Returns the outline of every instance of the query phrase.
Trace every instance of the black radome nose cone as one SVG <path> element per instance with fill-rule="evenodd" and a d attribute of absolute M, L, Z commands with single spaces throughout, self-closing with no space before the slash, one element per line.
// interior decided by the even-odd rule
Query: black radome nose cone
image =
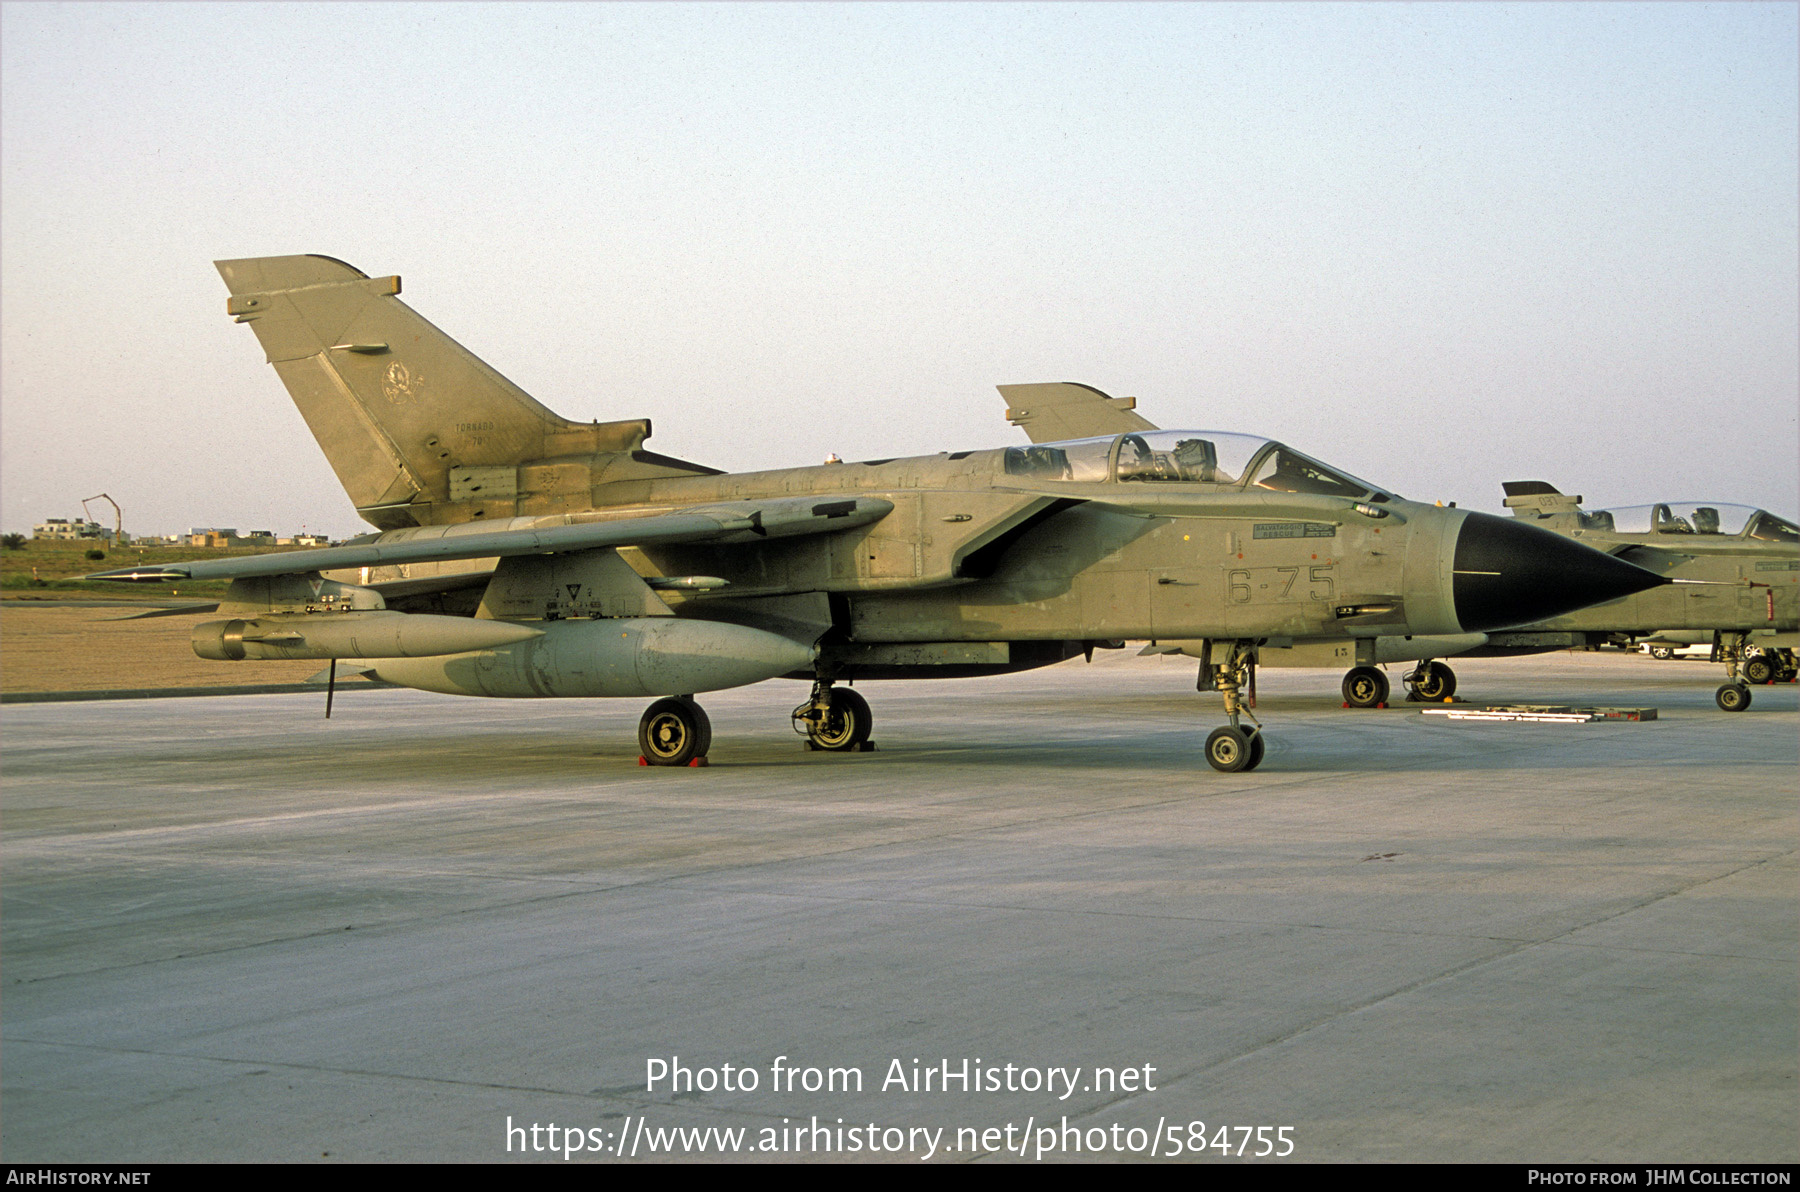
<path fill-rule="evenodd" d="M 1458 622 L 1467 633 L 1531 624 L 1668 583 L 1668 579 L 1614 558 L 1571 539 L 1517 520 L 1470 512 L 1460 529 L 1455 550 L 1453 592 Z"/>

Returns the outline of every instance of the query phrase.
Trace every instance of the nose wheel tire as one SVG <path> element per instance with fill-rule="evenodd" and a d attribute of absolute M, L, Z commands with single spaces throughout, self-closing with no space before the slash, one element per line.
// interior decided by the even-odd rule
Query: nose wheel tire
<path fill-rule="evenodd" d="M 1751 703 L 1751 693 L 1748 687 L 1739 683 L 1731 683 L 1719 686 L 1715 697 L 1717 705 L 1723 710 L 1729 712 L 1737 712 L 1747 709 Z"/>
<path fill-rule="evenodd" d="M 712 733 L 710 722 L 704 711 L 690 699 L 676 697 L 658 700 L 647 709 L 640 721 L 638 736 L 642 758 L 647 764 L 655 766 L 685 766 L 695 759 L 705 757 L 710 747 Z"/>
<path fill-rule="evenodd" d="M 1350 670 L 1344 678 L 1341 690 L 1346 703 L 1355 708 L 1372 708 L 1382 705 L 1388 698 L 1390 686 L 1386 675 L 1372 667 L 1359 666 Z"/>
<path fill-rule="evenodd" d="M 834 688 L 828 692 L 828 704 L 819 718 L 808 723 L 807 738 L 815 749 L 826 751 L 855 751 L 869 739 L 872 729 L 872 713 L 866 700 L 854 690 Z"/>
<path fill-rule="evenodd" d="M 1253 770 L 1264 759 L 1265 745 L 1260 731 L 1252 731 L 1230 726 L 1221 726 L 1208 735 L 1205 746 L 1207 762 L 1216 770 L 1229 773 Z"/>

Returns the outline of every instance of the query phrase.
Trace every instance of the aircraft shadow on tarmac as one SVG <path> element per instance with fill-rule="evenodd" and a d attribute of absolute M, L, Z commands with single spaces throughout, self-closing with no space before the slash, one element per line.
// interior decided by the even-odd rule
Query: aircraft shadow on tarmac
<path fill-rule="evenodd" d="M 874 753 L 809 753 L 798 736 L 772 729 L 764 701 L 719 709 L 717 720 L 732 732 L 730 748 L 719 750 L 706 769 L 680 770 L 696 782 L 731 771 L 838 769 L 844 782 L 862 784 L 892 773 L 895 782 L 917 782 L 933 771 L 947 776 L 1005 769 L 1023 774 L 1038 768 L 1093 773 L 1174 773 L 1190 780 L 1177 788 L 1196 795 L 1238 786 L 1201 763 L 1196 749 L 1207 709 L 1191 695 L 1002 692 L 981 701 L 981 716 L 973 721 L 958 701 L 894 699 L 897 713 Z M 1790 725 L 1800 691 L 1774 689 L 1749 717 L 1726 717 L 1714 710 L 1707 689 L 1675 701 L 1664 686 L 1658 692 L 1665 719 L 1658 722 L 1580 725 L 1456 724 L 1420 716 L 1421 705 L 1402 704 L 1385 710 L 1345 711 L 1324 694 L 1264 692 L 1258 705 L 1284 716 L 1306 715 L 1306 731 L 1268 736 L 1269 765 L 1245 776 L 1266 787 L 1296 775 L 1537 770 L 1662 764 L 1701 720 L 1709 739 L 1722 732 L 1760 736 L 1764 725 Z M 582 715 L 557 714 L 503 725 L 437 725 L 420 737 L 416 709 L 380 706 L 386 694 L 360 690 L 340 699 L 328 750 L 322 756 L 314 734 L 291 745 L 272 744 L 263 734 L 213 738 L 205 765 L 266 775 L 292 772 L 313 783 L 390 781 L 461 788 L 482 782 L 500 789 L 519 780 L 587 786 L 668 778 L 667 770 L 642 768 L 611 720 L 627 720 L 629 713 L 598 700 Z M 1640 704 L 1643 693 L 1597 690 L 1581 692 L 1581 703 Z M 995 722 L 1008 725 L 1004 737 L 992 733 Z"/>

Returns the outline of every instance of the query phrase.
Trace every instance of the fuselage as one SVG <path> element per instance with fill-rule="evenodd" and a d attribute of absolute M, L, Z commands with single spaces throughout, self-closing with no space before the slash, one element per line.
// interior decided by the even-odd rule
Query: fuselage
<path fill-rule="evenodd" d="M 637 516 L 719 502 L 773 498 L 875 496 L 894 504 L 879 522 L 841 533 L 736 546 L 666 545 L 620 551 L 645 578 L 702 575 L 728 581 L 715 591 L 667 596 L 677 615 L 720 620 L 788 620 L 863 643 L 1082 641 L 1136 638 L 1300 639 L 1463 632 L 1510 624 L 1579 605 L 1594 596 L 1561 583 L 1570 568 L 1525 558 L 1541 549 L 1588 564 L 1591 553 L 1507 520 L 1404 500 L 1270 440 L 1217 432 L 1168 432 L 735 474 L 667 475 L 594 486 L 587 509 L 463 525 L 391 531 L 380 540 Z M 340 575 L 351 582 L 380 583 L 424 578 L 427 569 L 411 567 Z M 1532 575 L 1503 574 L 1494 551 Z M 463 563 L 442 565 L 445 571 L 479 571 Z"/>

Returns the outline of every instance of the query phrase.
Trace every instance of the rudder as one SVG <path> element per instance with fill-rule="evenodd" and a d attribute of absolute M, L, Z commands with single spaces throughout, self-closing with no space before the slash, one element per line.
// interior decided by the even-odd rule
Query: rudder
<path fill-rule="evenodd" d="M 648 419 L 603 423 L 570 422 L 549 410 L 399 300 L 399 277 L 372 278 L 344 262 L 317 254 L 215 261 L 231 293 L 227 312 L 250 326 L 363 519 L 382 529 L 500 514 L 516 507 L 519 466 L 534 461 L 637 450 L 651 431 Z M 455 512 L 470 503 L 490 508 Z"/>

